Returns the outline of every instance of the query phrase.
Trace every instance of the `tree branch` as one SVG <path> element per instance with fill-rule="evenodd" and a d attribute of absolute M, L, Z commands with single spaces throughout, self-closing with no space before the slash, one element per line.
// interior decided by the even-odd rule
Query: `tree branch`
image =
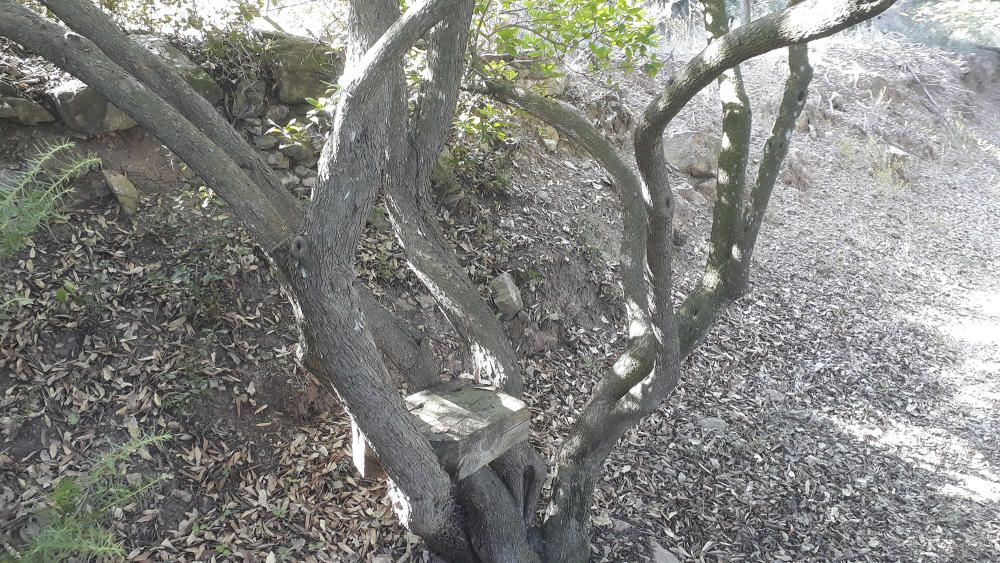
<path fill-rule="evenodd" d="M 208 101 L 198 94 L 161 58 L 133 41 L 90 0 L 42 0 L 43 4 L 77 33 L 91 39 L 104 54 L 150 90 L 157 94 L 221 149 L 244 171 L 258 189 L 260 199 L 266 200 L 287 223 L 289 230 L 297 228 L 302 217 L 302 210 L 294 196 L 287 191 L 257 150 L 251 147 L 242 135 L 229 125 Z"/>
<path fill-rule="evenodd" d="M 475 560 L 462 528 L 449 476 L 445 473 L 426 438 L 422 436 L 381 362 L 359 300 L 353 268 L 355 250 L 362 226 L 373 205 L 378 188 L 390 181 L 387 161 L 402 154 L 398 133 L 405 125 L 406 102 L 401 82 L 402 70 L 401 57 L 406 47 L 436 21 L 432 18 L 413 19 L 421 8 L 412 8 L 406 24 L 399 24 L 399 0 L 353 0 L 350 5 L 348 64 L 346 90 L 339 100 L 333 126 L 321 155 L 318 181 L 301 232 L 291 243 L 289 260 L 293 274 L 290 282 L 301 305 L 303 334 L 319 370 L 333 385 L 358 427 L 376 452 L 393 485 L 396 512 L 403 524 L 426 539 L 434 550 L 460 560 Z M 449 2 L 431 0 L 438 7 Z M 443 17 L 446 9 L 435 13 Z"/>
<path fill-rule="evenodd" d="M 633 167 L 627 163 L 615 147 L 579 110 L 564 102 L 537 94 L 527 89 L 487 77 L 484 72 L 478 71 L 483 80 L 486 93 L 495 99 L 532 115 L 555 128 L 563 135 L 580 145 L 603 166 L 620 190 L 623 228 L 622 253 L 622 273 L 624 294 L 631 338 L 638 338 L 650 331 L 649 302 L 651 291 L 646 277 L 645 242 L 645 228 L 647 220 L 643 199 L 643 187 Z"/>
<path fill-rule="evenodd" d="M 200 176 L 212 185 L 227 202 L 235 215 L 247 228 L 261 246 L 270 252 L 290 240 L 295 210 L 279 206 L 265 197 L 242 169 L 228 156 L 217 151 L 205 150 L 213 145 L 212 141 L 155 93 L 124 71 L 110 60 L 89 40 L 27 9 L 5 0 L 0 3 L 0 34 L 21 44 L 92 86 L 99 93 L 114 103 L 169 147 Z"/>
<path fill-rule="evenodd" d="M 388 205 L 396 234 L 406 252 L 409 265 L 431 293 L 468 347 L 476 371 L 481 378 L 515 396 L 520 395 L 523 381 L 518 359 L 502 327 L 458 262 L 435 219 L 434 204 L 429 195 L 430 176 L 453 119 L 474 3 L 470 0 L 462 0 L 453 13 L 432 31 L 428 52 L 428 79 L 424 81 L 405 151 L 406 157 L 399 170 L 391 175 L 388 185 Z"/>
<path fill-rule="evenodd" d="M 724 71 L 744 61 L 772 50 L 825 37 L 873 17 L 887 10 L 896 0 L 810 0 L 761 18 L 728 33 L 712 43 L 677 72 L 669 81 L 665 89 L 649 104 L 640 120 L 634 136 L 636 147 L 651 150 L 669 121 L 686 105 L 687 101 Z"/>
<path fill-rule="evenodd" d="M 734 252 L 738 252 L 737 240 L 742 231 L 742 215 L 751 137 L 752 116 L 750 102 L 746 93 L 739 65 L 721 73 L 718 80 L 719 94 L 723 112 L 722 129 L 722 145 L 718 157 L 717 194 L 713 211 L 713 220 L 710 237 L 710 248 L 707 260 L 704 283 L 712 284 L 717 277 L 726 290 L 740 284 L 728 278 L 732 275 L 727 266 L 734 261 Z M 703 0 L 705 28 L 714 40 L 729 32 L 728 19 L 725 0 Z"/>
<path fill-rule="evenodd" d="M 758 173 L 743 220 L 743 232 L 740 242 L 742 259 L 749 262 L 776 179 L 789 149 L 789 144 L 795 125 L 805 105 L 813 72 L 808 55 L 808 45 L 789 46 L 788 61 L 790 74 L 788 78 L 771 135 L 765 145 Z"/>

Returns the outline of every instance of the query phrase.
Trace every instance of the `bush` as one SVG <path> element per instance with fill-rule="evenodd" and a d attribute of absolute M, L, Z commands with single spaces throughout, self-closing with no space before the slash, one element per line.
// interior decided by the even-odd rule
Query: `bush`
<path fill-rule="evenodd" d="M 61 198 L 72 191 L 71 182 L 99 164 L 101 159 L 93 156 L 79 156 L 73 152 L 74 145 L 71 141 L 39 147 L 37 155 L 27 163 L 28 167 L 11 181 L 0 183 L 0 258 L 9 255 L 23 247 L 26 238 L 43 225 L 58 215 L 58 205 Z"/>

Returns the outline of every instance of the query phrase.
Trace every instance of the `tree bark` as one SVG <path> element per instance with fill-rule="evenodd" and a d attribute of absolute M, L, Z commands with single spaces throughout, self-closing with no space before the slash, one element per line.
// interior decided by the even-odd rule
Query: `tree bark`
<path fill-rule="evenodd" d="M 475 559 L 461 525 L 450 481 L 392 384 L 368 330 L 354 285 L 353 255 L 363 224 L 373 205 L 378 187 L 390 182 L 388 160 L 398 148 L 392 141 L 405 116 L 402 92 L 393 81 L 401 71 L 401 57 L 410 44 L 398 37 L 418 38 L 435 19 L 420 19 L 426 4 L 413 7 L 400 19 L 398 1 L 383 0 L 352 4 L 349 17 L 348 64 L 331 130 L 321 156 L 318 183 L 300 235 L 293 240 L 290 251 L 291 283 L 301 304 L 303 334 L 354 420 L 374 448 L 393 485 L 395 510 L 405 526 L 424 538 L 433 549 L 453 559 Z M 421 21 L 412 28 L 405 22 Z"/>
<path fill-rule="evenodd" d="M 460 84 L 474 1 L 462 0 L 454 15 L 433 31 L 428 43 L 428 76 L 421 85 L 423 91 L 418 99 L 402 167 L 389 184 L 387 196 L 388 207 L 396 235 L 405 251 L 409 266 L 431 293 L 470 351 L 473 367 L 480 379 L 516 396 L 520 396 L 523 380 L 516 353 L 507 338 L 503 327 L 462 268 L 437 223 L 434 203 L 430 191 L 430 177 L 451 127 Z"/>
<path fill-rule="evenodd" d="M 311 369 L 331 382 L 386 467 L 399 519 L 436 551 L 452 561 L 535 561 L 526 533 L 544 478 L 545 465 L 529 446 L 516 448 L 459 484 L 453 484 L 413 422 L 381 361 L 369 326 L 386 320 L 359 292 L 353 270 L 353 252 L 379 185 L 389 185 L 395 228 L 412 264 L 495 383 L 517 394 L 521 389 L 520 369 L 500 326 L 456 262 L 429 212 L 428 179 L 453 114 L 472 0 L 428 0 L 400 14 L 396 0 L 353 0 L 349 18 L 349 62 L 331 132 L 323 151 L 317 190 L 304 218 L 288 194 L 274 188 L 273 177 L 234 132 L 216 132 L 202 102 L 186 100 L 188 89 L 115 29 L 107 29 L 92 9 L 72 14 L 73 0 L 46 0 L 71 24 L 90 36 L 102 31 L 99 46 L 6 0 L 0 0 L 0 32 L 79 76 L 157 136 L 225 198 L 234 213 L 286 274 L 301 312 L 300 323 Z M 619 437 L 655 409 L 677 384 L 681 362 L 723 302 L 716 286 L 693 292 L 675 318 L 671 300 L 672 194 L 661 142 L 665 126 L 697 91 L 740 62 L 769 50 L 825 36 L 873 16 L 891 6 L 892 0 L 812 0 L 721 34 L 673 78 L 645 111 L 633 138 L 639 176 L 577 113 L 515 91 L 508 102 L 543 115 L 587 147 L 611 172 L 622 189 L 623 207 L 637 218 L 638 231 L 626 234 L 626 286 L 631 340 L 628 349 L 598 384 L 557 457 L 558 471 L 545 521 L 546 561 L 585 561 L 589 556 L 589 507 L 600 469 Z M 790 58 L 792 74 L 746 210 L 740 215 L 739 258 L 748 265 L 766 205 L 811 73 L 803 48 Z M 431 75 L 409 127 L 400 59 L 410 44 L 442 19 L 432 35 L 428 59 Z M 745 173 L 745 156 L 737 150 L 726 154 L 727 183 Z M 744 123 L 733 105 L 731 127 Z"/>

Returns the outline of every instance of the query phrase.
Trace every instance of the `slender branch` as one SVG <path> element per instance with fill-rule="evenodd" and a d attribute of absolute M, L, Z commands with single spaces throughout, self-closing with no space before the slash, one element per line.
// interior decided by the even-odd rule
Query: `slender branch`
<path fill-rule="evenodd" d="M 109 99 L 169 147 L 200 176 L 210 183 L 227 202 L 235 215 L 248 229 L 258 243 L 268 251 L 287 243 L 291 236 L 293 211 L 276 206 L 266 198 L 261 197 L 261 192 L 244 171 L 228 156 L 217 151 L 205 150 L 213 145 L 212 141 L 153 91 L 128 74 L 106 56 L 89 40 L 27 9 L 5 0 L 0 3 L 0 34 L 30 49 L 93 87 L 98 93 Z"/>
<path fill-rule="evenodd" d="M 431 293 L 469 348 L 474 370 L 480 377 L 514 395 L 520 395 L 523 381 L 516 354 L 505 334 L 503 328 L 459 264 L 434 217 L 434 204 L 429 194 L 430 176 L 442 146 L 449 132 L 455 109 L 474 4 L 471 0 L 462 0 L 453 13 L 433 30 L 428 45 L 428 78 L 424 81 L 404 150 L 406 157 L 400 169 L 391 175 L 388 185 L 388 205 L 396 234 L 406 252 L 409 265 Z"/>
<path fill-rule="evenodd" d="M 736 243 L 742 230 L 742 214 L 751 136 L 752 115 L 739 64 L 721 74 L 718 80 L 719 94 L 723 112 L 722 128 L 723 132 L 721 149 L 718 156 L 717 193 L 713 213 L 713 220 L 704 283 L 714 283 L 714 278 L 721 278 L 722 285 L 728 288 L 734 285 L 728 278 L 730 269 L 726 266 L 735 260 L 733 255 L 738 249 Z M 725 0 L 703 0 L 705 28 L 713 39 L 717 39 L 729 32 Z"/>
<path fill-rule="evenodd" d="M 788 60 L 790 74 L 788 78 L 771 135 L 765 145 L 758 173 L 743 220 L 744 229 L 740 242 L 742 260 L 749 262 L 777 176 L 788 152 L 792 132 L 806 102 L 813 71 L 809 61 L 807 44 L 789 47 Z"/>
<path fill-rule="evenodd" d="M 713 42 L 704 50 L 688 62 L 668 83 L 663 91 L 647 106 L 635 133 L 636 146 L 651 150 L 669 121 L 686 105 L 687 101 L 724 71 L 744 61 L 772 50 L 825 37 L 873 17 L 887 10 L 896 0 L 810 0 L 755 20 L 747 25 L 742 26 Z"/>
<path fill-rule="evenodd" d="M 648 310 L 651 291 L 645 276 L 645 227 L 647 220 L 643 200 L 643 189 L 639 178 L 631 165 L 627 163 L 615 147 L 579 110 L 564 102 L 537 94 L 509 83 L 489 78 L 480 71 L 487 94 L 501 102 L 519 109 L 554 127 L 563 135 L 580 145 L 603 166 L 620 190 L 623 229 L 622 252 L 623 286 L 629 325 L 629 337 L 636 338 L 648 333 L 650 325 Z"/>
<path fill-rule="evenodd" d="M 427 57 L 427 75 L 421 85 L 423 90 L 417 101 L 412 121 L 409 157 L 410 163 L 416 165 L 415 182 L 418 190 L 426 190 L 435 163 L 450 132 L 457 102 L 473 10 L 475 6 L 475 0 L 459 0 L 460 8 L 433 29 L 428 42 Z M 419 194 L 422 198 L 427 194 Z"/>
<path fill-rule="evenodd" d="M 241 134 L 229 125 L 208 101 L 198 94 L 161 58 L 133 41 L 90 0 L 43 0 L 43 4 L 73 30 L 93 41 L 106 56 L 163 99 L 217 146 L 242 169 L 258 188 L 260 198 L 266 200 L 287 223 L 290 230 L 296 228 L 301 220 L 302 211 L 294 196 L 286 190 L 258 151 L 252 148 Z"/>

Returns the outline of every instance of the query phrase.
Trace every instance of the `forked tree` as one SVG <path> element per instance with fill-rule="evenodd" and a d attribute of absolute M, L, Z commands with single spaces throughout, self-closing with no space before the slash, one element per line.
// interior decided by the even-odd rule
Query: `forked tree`
<path fill-rule="evenodd" d="M 710 325 L 720 308 L 746 291 L 754 245 L 796 118 L 804 106 L 811 73 L 805 43 L 852 26 L 885 11 L 895 0 L 807 0 L 729 31 L 724 0 L 702 0 L 709 46 L 669 77 L 636 124 L 629 157 L 622 153 L 573 106 L 489 77 L 479 83 L 489 94 L 548 123 L 587 150 L 608 172 L 620 192 L 623 221 L 622 272 L 630 344 L 614 365 L 604 373 L 558 452 L 551 496 L 541 499 L 547 468 L 540 455 L 524 441 L 463 480 L 450 477 L 417 427 L 388 371 L 383 355 L 403 370 L 412 391 L 440 383 L 439 371 L 424 339 L 378 304 L 355 279 L 354 256 L 359 236 L 381 186 L 386 188 L 391 220 L 409 263 L 464 341 L 480 379 L 512 395 L 521 396 L 522 370 L 503 328 L 459 264 L 434 217 L 429 177 L 451 127 L 463 75 L 475 0 L 422 0 L 401 13 L 399 0 L 350 0 L 347 62 L 312 198 L 305 207 L 286 191 L 258 152 L 160 59 L 135 43 L 89 0 L 42 0 L 62 25 L 7 0 L 0 0 L 0 34 L 45 58 L 87 83 L 151 132 L 217 192 L 271 260 L 298 311 L 305 367 L 334 389 L 385 468 L 398 520 L 448 561 L 575 562 L 588 560 L 591 498 L 604 461 L 623 434 L 659 406 L 678 383 L 681 363 Z M 661 146 L 665 127 L 697 92 L 718 79 L 723 112 L 723 138 L 708 262 L 701 282 L 676 312 L 672 305 L 672 173 Z M 753 184 L 747 182 L 751 110 L 737 65 L 753 57 L 789 46 L 789 73 L 781 105 Z M 414 41 L 427 37 L 427 73 L 410 108 L 402 59 Z M 546 503 L 540 525 L 534 524 L 540 503 Z"/>

